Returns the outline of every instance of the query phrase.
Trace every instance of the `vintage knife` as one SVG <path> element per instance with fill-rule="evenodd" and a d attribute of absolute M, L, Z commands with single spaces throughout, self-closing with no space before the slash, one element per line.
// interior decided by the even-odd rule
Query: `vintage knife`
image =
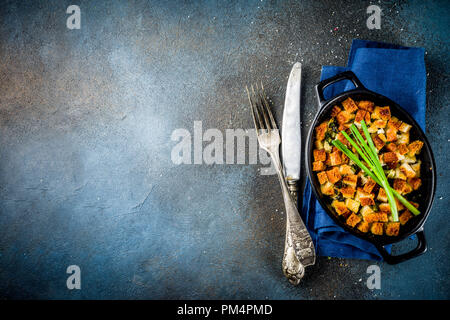
<path fill-rule="evenodd" d="M 288 81 L 286 93 L 282 124 L 282 151 L 283 165 L 289 191 L 298 209 L 297 183 L 300 178 L 301 150 L 300 107 L 301 79 L 301 65 L 298 61 L 292 68 Z M 315 264 L 315 250 L 313 242 L 309 233 L 299 214 L 298 213 L 287 220 L 285 244 L 285 251 L 282 265 L 283 271 L 291 283 L 297 285 L 304 275 L 304 267 Z"/>
<path fill-rule="evenodd" d="M 298 207 L 298 189 L 297 184 L 300 177 L 301 153 L 301 141 L 300 118 L 300 105 L 301 83 L 301 63 L 296 62 L 291 71 L 288 81 L 286 92 L 282 123 L 282 153 L 283 165 L 289 190 L 295 201 Z"/>

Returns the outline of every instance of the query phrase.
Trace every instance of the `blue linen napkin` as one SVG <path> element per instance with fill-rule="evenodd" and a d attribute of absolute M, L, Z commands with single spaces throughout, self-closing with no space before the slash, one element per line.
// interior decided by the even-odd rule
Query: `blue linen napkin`
<path fill-rule="evenodd" d="M 385 96 L 396 102 L 410 113 L 425 132 L 426 84 L 426 73 L 424 59 L 424 49 L 407 47 L 384 43 L 354 39 L 351 47 L 347 67 L 327 66 L 322 67 L 321 81 L 342 72 L 352 70 L 366 88 Z M 315 245 L 317 256 L 323 256 L 372 260 L 382 260 L 381 255 L 373 244 L 352 235 L 336 224 L 323 209 L 313 194 L 309 181 L 307 179 L 303 196 L 302 217 L 311 235 Z M 326 88 L 324 94 L 326 99 L 332 98 L 342 92 L 353 89 L 354 85 L 349 81 L 345 80 L 332 85 Z"/>

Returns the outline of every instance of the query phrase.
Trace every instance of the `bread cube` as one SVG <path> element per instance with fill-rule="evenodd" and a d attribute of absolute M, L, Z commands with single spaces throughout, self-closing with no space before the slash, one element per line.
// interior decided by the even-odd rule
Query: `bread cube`
<path fill-rule="evenodd" d="M 361 203 L 362 206 L 367 206 L 374 205 L 375 203 L 373 197 L 362 196 L 360 197 L 359 198 L 359 199 Z"/>
<path fill-rule="evenodd" d="M 399 127 L 399 131 L 404 132 L 402 133 L 406 133 L 409 132 L 412 127 L 412 126 L 404 122 L 403 121 Z"/>
<path fill-rule="evenodd" d="M 355 227 L 361 220 L 362 219 L 353 213 L 347 218 L 346 223 L 352 227 Z"/>
<path fill-rule="evenodd" d="M 327 175 L 325 171 L 320 171 L 322 172 L 317 173 L 317 176 L 320 184 L 323 184 L 328 181 Z"/>
<path fill-rule="evenodd" d="M 328 128 L 328 124 L 327 122 L 323 122 L 315 128 L 316 134 L 316 139 L 320 141 L 322 141 L 325 137 L 326 132 Z"/>
<path fill-rule="evenodd" d="M 314 161 L 326 161 L 326 153 L 324 149 L 318 150 L 320 149 L 316 149 L 313 151 Z"/>
<path fill-rule="evenodd" d="M 334 166 L 342 164 L 342 156 L 341 158 L 342 152 L 338 150 L 333 152 L 329 155 L 330 158 L 330 162 L 332 166 Z"/>
<path fill-rule="evenodd" d="M 353 119 L 355 115 L 354 114 L 344 110 L 345 111 L 341 111 L 336 117 L 338 124 L 342 125 L 348 122 Z"/>
<path fill-rule="evenodd" d="M 358 102 L 358 106 L 359 108 L 367 111 L 372 112 L 374 111 L 374 102 L 370 101 L 367 101 L 363 100 Z"/>
<path fill-rule="evenodd" d="M 322 161 L 316 161 L 312 163 L 313 165 L 313 171 L 322 171 L 326 169 L 325 163 Z"/>
<path fill-rule="evenodd" d="M 360 205 L 360 203 L 359 202 L 349 198 L 345 200 L 345 204 L 352 212 L 357 213 L 359 209 Z"/>
<path fill-rule="evenodd" d="M 391 236 L 397 236 L 399 233 L 400 227 L 400 223 L 398 222 L 388 222 L 386 226 L 386 235 Z"/>
<path fill-rule="evenodd" d="M 355 173 L 353 169 L 350 165 L 345 164 L 341 164 L 343 165 L 339 166 L 339 171 L 341 175 L 353 175 Z"/>
<path fill-rule="evenodd" d="M 418 190 L 422 184 L 421 179 L 419 178 L 412 178 L 407 180 L 409 184 L 410 184 L 413 189 L 414 190 Z"/>
<path fill-rule="evenodd" d="M 354 100 L 349 97 L 349 98 L 345 99 L 347 100 L 342 101 L 342 104 L 344 108 L 347 112 L 352 113 L 358 110 L 358 107 L 354 101 Z"/>
<path fill-rule="evenodd" d="M 356 188 L 357 183 L 358 179 L 358 176 L 353 174 L 354 175 L 348 175 L 343 178 L 343 183 L 350 186 L 354 188 Z"/>
<path fill-rule="evenodd" d="M 404 212 L 400 214 L 399 219 L 399 223 L 400 221 L 401 225 L 405 225 L 413 216 L 413 215 L 409 210 L 405 210 Z"/>
<path fill-rule="evenodd" d="M 340 191 L 342 194 L 344 198 L 353 198 L 354 195 L 356 190 L 353 188 L 349 186 L 347 187 L 341 188 Z"/>
<path fill-rule="evenodd" d="M 341 179 L 341 176 L 339 172 L 339 168 L 337 167 L 335 167 L 330 170 L 326 171 L 327 177 L 329 182 L 333 183 L 333 184 L 337 182 Z"/>
<path fill-rule="evenodd" d="M 365 221 L 361 221 L 357 226 L 357 229 L 362 232 L 365 233 L 367 233 L 369 230 L 370 225 L 369 223 Z"/>
<path fill-rule="evenodd" d="M 399 135 L 398 136 L 397 142 L 401 144 L 409 144 L 410 140 L 410 136 L 408 131 L 407 133 L 403 133 Z"/>
<path fill-rule="evenodd" d="M 332 196 L 335 194 L 334 191 L 334 185 L 328 181 L 326 183 L 321 185 L 321 190 L 322 194 Z"/>
<path fill-rule="evenodd" d="M 371 178 L 369 178 L 363 188 L 363 189 L 365 192 L 370 194 L 375 186 L 376 184 L 376 182 Z"/>
<path fill-rule="evenodd" d="M 341 201 L 334 200 L 331 205 L 336 211 L 338 215 L 344 215 L 345 217 L 349 215 L 350 213 L 349 209 L 347 207 L 344 202 L 339 202 Z"/>
<path fill-rule="evenodd" d="M 403 163 L 399 168 L 402 172 L 403 173 L 405 174 L 407 178 L 412 178 L 416 176 L 416 173 L 411 167 L 408 163 Z"/>
<path fill-rule="evenodd" d="M 370 229 L 373 234 L 376 235 L 383 235 L 383 223 L 379 222 L 375 222 L 377 223 L 373 223 Z"/>
<path fill-rule="evenodd" d="M 377 199 L 383 202 L 387 202 L 388 200 L 388 198 L 386 192 L 384 188 L 380 188 L 378 194 Z"/>
<path fill-rule="evenodd" d="M 423 142 L 418 140 L 411 142 L 408 146 L 408 151 L 409 149 L 408 155 L 413 156 L 420 153 L 421 150 L 423 146 Z"/>

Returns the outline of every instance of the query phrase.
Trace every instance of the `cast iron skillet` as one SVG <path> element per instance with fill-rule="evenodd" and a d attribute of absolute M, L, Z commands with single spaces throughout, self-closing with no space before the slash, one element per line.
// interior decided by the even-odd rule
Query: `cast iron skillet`
<path fill-rule="evenodd" d="M 400 106 L 386 97 L 366 89 L 352 71 L 347 71 L 325 80 L 316 85 L 316 91 L 320 108 L 310 128 L 306 143 L 306 168 L 315 196 L 329 216 L 339 225 L 350 233 L 374 244 L 386 262 L 390 264 L 396 264 L 418 256 L 426 252 L 427 248 L 423 227 L 433 203 L 436 185 L 436 175 L 435 162 L 429 142 L 417 122 Z M 355 100 L 367 100 L 372 101 L 379 106 L 390 106 L 392 115 L 413 126 L 410 131 L 410 141 L 419 140 L 424 142 L 419 158 L 422 162 L 421 169 L 422 186 L 407 197 L 413 197 L 415 202 L 419 203 L 420 214 L 414 217 L 403 226 L 401 226 L 399 235 L 394 237 L 386 236 L 376 236 L 370 233 L 363 233 L 356 229 L 352 228 L 334 214 L 330 198 L 322 195 L 320 191 L 320 186 L 317 176 L 312 170 L 312 156 L 314 147 L 315 127 L 330 117 L 332 107 L 349 97 Z M 416 248 L 408 252 L 393 257 L 383 246 L 398 242 L 416 233 L 418 241 Z M 342 80 L 350 80 L 356 88 L 340 94 L 329 100 L 325 100 L 323 90 L 328 86 Z"/>

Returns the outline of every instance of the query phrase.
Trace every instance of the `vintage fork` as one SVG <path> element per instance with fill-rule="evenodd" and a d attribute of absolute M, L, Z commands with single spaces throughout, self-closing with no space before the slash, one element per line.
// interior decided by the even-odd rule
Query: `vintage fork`
<path fill-rule="evenodd" d="M 283 172 L 279 154 L 279 148 L 281 140 L 278 128 L 266 97 L 262 83 L 261 86 L 255 85 L 256 89 L 251 84 L 251 93 L 246 86 L 248 97 L 251 107 L 253 120 L 256 128 L 258 142 L 261 148 L 268 152 L 276 169 L 281 186 L 286 212 L 286 230 L 285 245 L 282 266 L 283 273 L 289 280 L 292 284 L 297 285 L 304 275 L 304 267 L 315 264 L 315 249 L 311 238 L 300 216 L 297 208 L 288 188 Z"/>

